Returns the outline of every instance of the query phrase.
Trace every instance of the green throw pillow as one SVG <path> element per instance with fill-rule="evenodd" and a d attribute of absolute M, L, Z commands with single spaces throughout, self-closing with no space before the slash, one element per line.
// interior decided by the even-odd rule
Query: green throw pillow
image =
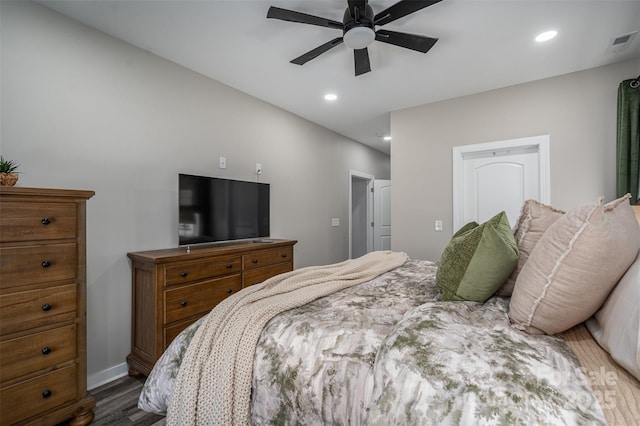
<path fill-rule="evenodd" d="M 442 254 L 436 277 L 436 282 L 442 294 L 442 300 L 462 300 L 484 302 L 501 286 L 513 270 L 517 263 L 519 254 L 516 242 L 507 217 L 504 211 L 480 225 L 475 222 L 469 223 L 456 232 Z"/>

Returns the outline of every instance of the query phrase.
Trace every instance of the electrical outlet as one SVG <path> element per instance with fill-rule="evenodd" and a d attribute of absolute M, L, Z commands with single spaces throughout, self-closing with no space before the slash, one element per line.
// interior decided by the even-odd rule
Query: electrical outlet
<path fill-rule="evenodd" d="M 219 168 L 222 169 L 226 169 L 226 157 L 222 156 L 220 156 L 219 159 Z"/>
<path fill-rule="evenodd" d="M 435 220 L 435 224 L 434 225 L 435 231 L 437 231 L 439 232 L 443 230 L 443 221 L 441 220 Z"/>
<path fill-rule="evenodd" d="M 256 163 L 256 173 L 257 175 L 261 175 L 262 173 L 262 167 L 260 163 Z"/>

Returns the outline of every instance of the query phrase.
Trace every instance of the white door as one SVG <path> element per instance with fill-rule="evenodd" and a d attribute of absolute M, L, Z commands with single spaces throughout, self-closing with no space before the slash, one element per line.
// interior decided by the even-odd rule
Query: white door
<path fill-rule="evenodd" d="M 548 136 L 542 137 L 528 138 L 462 147 L 454 150 L 454 160 L 459 163 L 454 165 L 454 232 L 469 221 L 483 222 L 504 210 L 512 227 L 516 224 L 524 201 L 528 199 L 534 199 L 549 204 Z"/>
<path fill-rule="evenodd" d="M 518 218 L 522 204 L 528 199 L 539 199 L 539 173 L 537 151 L 530 149 L 524 149 L 519 152 L 497 151 L 472 155 L 464 158 L 464 205 L 463 224 L 473 220 L 481 223 L 489 219 L 502 210 L 506 211 L 510 224 L 514 225 Z"/>
<path fill-rule="evenodd" d="M 376 251 L 381 250 L 391 250 L 391 244 L 391 184 L 391 180 L 374 180 L 373 191 L 373 235 L 374 245 L 373 249 Z"/>

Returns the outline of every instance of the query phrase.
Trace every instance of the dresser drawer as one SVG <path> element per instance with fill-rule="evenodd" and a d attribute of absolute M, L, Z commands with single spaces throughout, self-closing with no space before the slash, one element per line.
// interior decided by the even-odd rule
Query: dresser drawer
<path fill-rule="evenodd" d="M 246 287 L 260 283 L 267 279 L 282 273 L 288 272 L 292 270 L 292 262 L 286 262 L 257 269 L 253 269 L 249 271 L 244 273 L 244 280 L 243 287 Z"/>
<path fill-rule="evenodd" d="M 291 261 L 293 258 L 293 248 L 290 246 L 286 247 L 257 251 L 243 255 L 243 264 L 245 270 L 276 264 L 277 263 Z"/>
<path fill-rule="evenodd" d="M 76 383 L 77 377 L 76 365 L 74 365 L 4 388 L 0 392 L 0 424 L 7 425 L 31 417 L 69 401 L 77 397 Z"/>
<path fill-rule="evenodd" d="M 204 260 L 180 263 L 166 267 L 165 278 L 167 286 L 171 285 L 184 283 L 234 273 L 239 273 L 241 270 L 241 257 L 237 255 Z"/>
<path fill-rule="evenodd" d="M 76 316 L 76 284 L 69 284 L 41 289 L 0 295 L 0 334 L 4 335 L 15 332 L 64 321 L 74 320 Z"/>
<path fill-rule="evenodd" d="M 48 203 L 4 202 L 0 203 L 0 241 L 6 242 L 75 238 L 77 233 L 76 226 L 76 203 Z"/>
<path fill-rule="evenodd" d="M 164 348 L 167 348 L 171 343 L 177 336 L 181 332 L 189 326 L 195 322 L 202 317 L 196 317 L 189 320 L 170 326 L 166 327 L 164 330 Z"/>
<path fill-rule="evenodd" d="M 77 264 L 77 245 L 73 243 L 0 248 L 0 274 L 2 278 L 0 285 L 1 289 L 33 284 L 75 279 Z"/>
<path fill-rule="evenodd" d="M 75 359 L 76 355 L 76 325 L 71 325 L 10 340 L 0 343 L 0 382 L 3 382 Z"/>
<path fill-rule="evenodd" d="M 200 313 L 205 313 L 209 311 L 217 304 L 233 293 L 239 291 L 242 287 L 241 275 L 237 274 L 232 276 L 206 281 L 200 283 L 181 286 L 177 288 L 165 291 L 165 325 Z"/>

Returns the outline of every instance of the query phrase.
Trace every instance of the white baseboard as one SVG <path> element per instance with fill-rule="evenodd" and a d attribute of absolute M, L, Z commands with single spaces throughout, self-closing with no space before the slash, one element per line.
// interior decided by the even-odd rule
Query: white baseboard
<path fill-rule="evenodd" d="M 120 364 L 94 374 L 88 375 L 87 380 L 87 386 L 88 390 L 91 390 L 105 384 L 117 379 L 123 377 L 128 374 L 128 367 L 127 363 Z"/>

